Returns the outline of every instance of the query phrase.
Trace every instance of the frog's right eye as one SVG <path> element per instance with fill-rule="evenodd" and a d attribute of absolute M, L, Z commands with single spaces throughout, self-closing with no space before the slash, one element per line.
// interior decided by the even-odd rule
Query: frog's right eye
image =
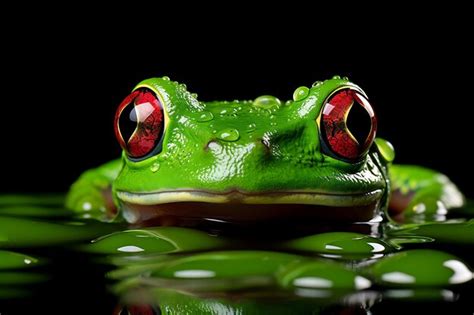
<path fill-rule="evenodd" d="M 146 88 L 140 88 L 133 92 L 123 100 L 116 112 L 114 125 L 116 137 L 122 147 L 130 158 L 135 159 L 142 159 L 154 154 L 161 152 L 163 133 L 164 135 L 164 110 L 162 105 L 154 92 Z"/>

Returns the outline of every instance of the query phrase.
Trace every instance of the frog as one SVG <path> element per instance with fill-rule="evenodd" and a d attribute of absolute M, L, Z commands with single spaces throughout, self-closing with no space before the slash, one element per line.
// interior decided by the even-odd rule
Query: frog
<path fill-rule="evenodd" d="M 390 142 L 377 136 L 377 118 L 366 92 L 346 77 L 335 76 L 329 79 L 296 88 L 290 100 L 284 101 L 270 95 L 263 95 L 251 100 L 217 101 L 203 102 L 183 84 L 171 80 L 166 76 L 147 79 L 137 84 L 117 108 L 114 121 L 115 136 L 122 149 L 122 157 L 85 172 L 71 185 L 65 204 L 79 216 L 107 221 L 123 220 L 132 225 L 178 225 L 187 220 L 208 220 L 228 222 L 270 222 L 274 220 L 316 222 L 365 222 L 422 216 L 426 219 L 439 220 L 451 209 L 462 206 L 466 200 L 455 184 L 446 176 L 434 170 L 419 166 L 394 164 L 395 152 Z"/>

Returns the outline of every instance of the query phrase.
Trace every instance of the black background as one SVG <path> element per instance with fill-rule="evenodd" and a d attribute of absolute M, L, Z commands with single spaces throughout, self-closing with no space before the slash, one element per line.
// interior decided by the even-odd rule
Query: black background
<path fill-rule="evenodd" d="M 227 15 L 231 9 L 212 17 L 176 18 L 176 13 L 164 21 L 159 13 L 146 17 L 138 16 L 136 8 L 130 8 L 129 14 L 114 15 L 111 22 L 104 20 L 100 12 L 91 11 L 74 19 L 72 11 L 52 16 L 37 15 L 33 22 L 18 11 L 14 13 L 27 28 L 17 28 L 15 22 L 7 24 L 3 30 L 1 68 L 1 172 L 0 192 L 29 192 L 66 191 L 69 185 L 82 171 L 118 156 L 120 152 L 113 133 L 112 119 L 116 108 L 137 82 L 149 77 L 168 75 L 174 80 L 184 83 L 203 100 L 222 99 L 251 99 L 263 94 L 273 94 L 282 99 L 290 99 L 294 89 L 337 74 L 348 77 L 366 91 L 380 119 L 378 135 L 390 140 L 396 148 L 397 162 L 419 164 L 438 169 L 452 177 L 467 194 L 474 195 L 470 182 L 472 172 L 472 124 L 470 110 L 473 105 L 473 63 L 469 22 L 462 17 L 462 7 L 451 13 L 441 7 L 435 12 L 400 9 L 390 18 L 384 14 L 393 9 L 385 9 L 365 19 L 366 27 L 355 28 L 364 18 L 354 13 L 341 17 L 329 12 L 318 14 L 310 10 L 294 22 L 280 15 L 265 15 L 249 11 L 237 19 Z M 297 8 L 293 12 L 305 13 L 303 8 Z"/>

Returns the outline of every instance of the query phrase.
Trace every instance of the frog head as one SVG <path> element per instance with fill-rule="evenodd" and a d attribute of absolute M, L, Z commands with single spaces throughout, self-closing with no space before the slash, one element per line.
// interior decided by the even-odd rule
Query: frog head
<path fill-rule="evenodd" d="M 116 135 L 123 149 L 123 168 L 113 184 L 114 193 L 127 221 L 134 223 L 159 217 L 204 218 L 219 220 L 260 220 L 292 218 L 307 218 L 347 220 L 368 220 L 377 213 L 381 199 L 387 188 L 384 161 L 373 147 L 376 130 L 376 117 L 367 97 L 362 89 L 345 78 L 337 77 L 295 90 L 292 100 L 283 102 L 273 96 L 265 95 L 249 101 L 224 101 L 202 102 L 184 86 L 164 77 L 150 79 L 140 82 L 118 108 L 115 121 Z"/>

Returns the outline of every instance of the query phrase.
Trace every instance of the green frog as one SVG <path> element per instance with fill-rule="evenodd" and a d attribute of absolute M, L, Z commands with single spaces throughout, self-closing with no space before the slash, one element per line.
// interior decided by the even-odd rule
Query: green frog
<path fill-rule="evenodd" d="M 445 215 L 449 208 L 462 206 L 465 198 L 447 177 L 435 171 L 416 166 L 393 165 L 394 149 L 388 141 L 376 137 L 377 119 L 368 97 L 361 88 L 344 77 L 335 76 L 329 80 L 315 82 L 311 87 L 302 86 L 296 89 L 291 100 L 283 101 L 271 95 L 260 96 L 253 100 L 216 101 L 204 102 L 187 90 L 186 85 L 175 82 L 166 77 L 148 79 L 139 83 L 118 107 L 115 117 L 115 134 L 123 150 L 121 159 L 113 161 L 86 172 L 73 184 L 67 198 L 67 206 L 84 216 L 107 220 L 122 218 L 133 225 L 177 225 L 186 220 L 208 220 L 238 222 L 268 222 L 274 220 L 294 220 L 318 222 L 364 222 L 380 219 L 420 216 L 435 220 Z"/>
<path fill-rule="evenodd" d="M 376 137 L 377 123 L 375 112 L 365 92 L 346 78 L 336 76 L 328 80 L 297 88 L 291 100 L 284 102 L 273 96 L 263 95 L 253 100 L 202 102 L 183 85 L 164 77 L 145 80 L 137 85 L 118 107 L 114 123 L 117 140 L 123 150 L 121 158 L 85 172 L 73 185 L 66 199 L 67 207 L 80 217 L 118 222 L 112 224 L 95 220 L 74 220 L 71 211 L 63 209 L 63 196 L 0 196 L 0 300 L 29 294 L 33 283 L 41 291 L 50 286 L 51 275 L 41 273 L 49 263 L 46 254 L 55 252 L 52 258 L 67 257 L 52 265 L 64 264 L 71 270 L 92 270 L 86 266 L 97 257 L 101 266 L 105 262 L 115 267 L 106 276 L 118 301 L 114 314 L 231 314 L 292 314 L 361 313 L 384 299 L 422 299 L 431 302 L 470 297 L 469 284 L 474 276 L 470 267 L 458 257 L 459 249 L 474 244 L 474 223 L 472 210 L 466 209 L 465 217 L 441 222 L 419 222 L 444 220 L 448 209 L 464 205 L 464 196 L 445 175 L 422 167 L 393 165 L 395 150 L 388 141 Z M 35 250 L 32 257 L 23 251 L 36 247 L 49 249 L 44 251 Z M 449 253 L 432 249 L 437 247 L 455 252 Z M 121 221 L 126 221 L 132 228 L 125 228 Z M 65 290 L 59 281 L 58 293 Z M 408 224 L 392 224 L 394 219 Z M 57 296 L 50 288 L 47 295 Z M 83 278 L 85 273 L 80 271 L 76 276 Z M 71 249 L 79 254 L 71 256 Z"/>

